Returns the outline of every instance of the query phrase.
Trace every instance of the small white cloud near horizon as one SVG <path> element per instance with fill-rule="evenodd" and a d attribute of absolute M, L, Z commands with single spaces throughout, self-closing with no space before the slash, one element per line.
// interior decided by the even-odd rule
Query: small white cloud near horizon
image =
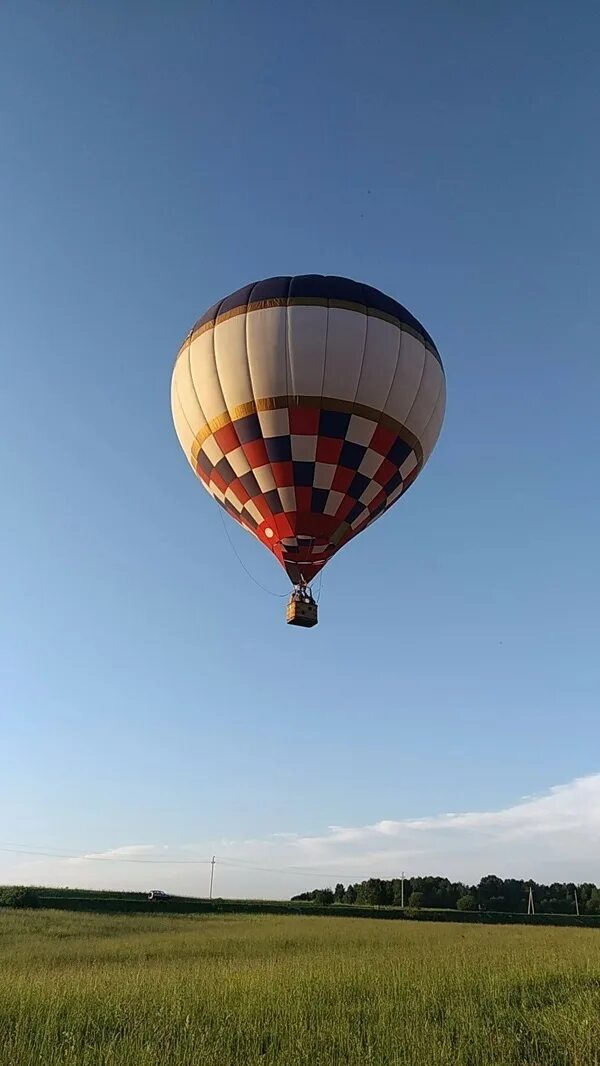
<path fill-rule="evenodd" d="M 498 810 L 448 813 L 409 819 L 387 819 L 361 826 L 330 825 L 321 835 L 303 835 L 287 830 L 250 840 L 223 839 L 179 845 L 130 844 L 66 859 L 0 858 L 0 881 L 130 889 L 153 887 L 155 881 L 174 892 L 205 896 L 209 855 L 218 854 L 216 885 L 217 895 L 282 898 L 317 885 L 355 881 L 371 876 L 393 877 L 404 870 L 407 876 L 433 874 L 473 883 L 486 873 L 544 880 L 600 881 L 600 772 L 549 789 L 546 793 L 522 798 L 513 805 Z"/>
<path fill-rule="evenodd" d="M 88 860 L 100 860 L 113 861 L 118 860 L 122 861 L 133 860 L 141 857 L 145 854 L 149 855 L 153 853 L 157 850 L 157 846 L 153 844 L 137 844 L 122 846 L 99 852 L 86 853 L 80 856 L 75 856 L 71 859 L 65 860 L 69 862 L 79 863 Z M 164 850 L 168 850 L 168 845 L 159 846 Z"/>

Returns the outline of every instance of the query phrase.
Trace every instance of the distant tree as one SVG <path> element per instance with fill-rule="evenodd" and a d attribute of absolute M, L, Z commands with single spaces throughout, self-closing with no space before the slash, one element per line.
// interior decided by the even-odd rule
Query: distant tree
<path fill-rule="evenodd" d="M 540 885 L 535 887 L 534 895 L 535 899 L 536 910 L 542 913 L 550 913 L 554 914 L 565 913 L 573 913 L 575 908 L 574 903 L 574 886 L 567 884 L 556 882 L 548 886 Z"/>
<path fill-rule="evenodd" d="M 357 902 L 370 906 L 383 906 L 386 902 L 386 891 L 383 882 L 378 878 L 370 878 L 359 886 L 357 897 Z"/>
<path fill-rule="evenodd" d="M 334 894 L 331 888 L 326 888 L 324 889 L 316 890 L 313 897 L 315 903 L 323 905 L 329 905 L 334 903 Z"/>
<path fill-rule="evenodd" d="M 456 902 L 456 908 L 460 911 L 473 911 L 477 910 L 477 902 L 476 898 L 473 894 L 469 893 L 459 897 Z"/>
<path fill-rule="evenodd" d="M 583 903 L 587 903 L 587 901 L 591 899 L 594 890 L 596 886 L 591 883 L 583 883 L 578 886 L 578 894 L 580 906 Z"/>
<path fill-rule="evenodd" d="M 502 897 L 503 905 L 490 906 L 489 909 L 504 910 L 514 913 L 526 912 L 529 890 L 529 884 L 524 881 L 510 878 L 500 881 L 501 888 L 498 894 Z"/>
<path fill-rule="evenodd" d="M 424 901 L 424 893 L 418 890 L 414 890 L 410 895 L 408 901 L 408 905 L 410 908 L 417 909 L 423 907 Z"/>
<path fill-rule="evenodd" d="M 536 912 L 574 914 L 576 886 L 572 882 L 543 885 L 518 879 L 502 879 L 494 875 L 486 875 L 476 887 L 437 876 L 415 877 L 404 881 L 404 906 L 419 906 L 423 908 L 455 909 L 465 897 L 473 897 L 479 910 L 519 913 L 526 913 L 530 883 L 533 889 Z M 334 901 L 374 906 L 400 905 L 402 901 L 402 881 L 398 878 L 387 880 L 372 878 L 345 887 L 339 882 L 334 889 L 320 889 L 302 893 L 293 899 L 322 903 Z M 593 883 L 583 883 L 576 887 L 580 913 L 600 914 L 600 891 Z M 459 909 L 467 907 L 463 901 Z M 419 902 L 411 904 L 412 897 Z"/>
<path fill-rule="evenodd" d="M 37 906 L 38 900 L 34 890 L 24 886 L 7 886 L 0 889 L 0 906 L 4 906 L 18 908 L 32 908 Z"/>
<path fill-rule="evenodd" d="M 390 906 L 394 905 L 394 888 L 392 880 L 383 880 L 382 884 L 383 884 L 385 903 L 386 906 Z"/>
<path fill-rule="evenodd" d="M 504 895 L 504 882 L 498 877 L 494 875 L 487 875 L 480 880 L 478 887 L 478 897 L 479 901 L 482 905 L 483 909 L 493 911 L 503 911 L 507 910 L 506 901 Z"/>

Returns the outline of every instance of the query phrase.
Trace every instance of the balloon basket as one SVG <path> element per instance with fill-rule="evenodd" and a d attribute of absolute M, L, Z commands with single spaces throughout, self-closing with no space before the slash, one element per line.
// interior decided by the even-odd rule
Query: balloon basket
<path fill-rule="evenodd" d="M 318 624 L 318 606 L 312 595 L 310 589 L 305 585 L 299 585 L 294 590 L 289 599 L 286 612 L 286 620 L 287 624 L 305 628 L 311 628 Z"/>

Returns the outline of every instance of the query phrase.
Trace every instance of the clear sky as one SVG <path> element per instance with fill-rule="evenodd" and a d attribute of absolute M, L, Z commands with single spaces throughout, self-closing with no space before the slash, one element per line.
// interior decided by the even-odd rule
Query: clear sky
<path fill-rule="evenodd" d="M 210 2 L 63 4 L 10 0 L 0 10 L 1 163 L 0 314 L 2 528 L 0 846 L 77 855 L 125 849 L 121 857 L 222 857 L 262 866 L 317 865 L 346 881 L 358 873 L 499 873 L 600 879 L 599 647 L 598 192 L 600 177 L 599 13 L 593 3 L 357 3 Z M 336 557 L 324 573 L 320 627 L 307 633 L 284 626 L 283 602 L 253 585 L 232 553 L 217 507 L 190 473 L 171 426 L 169 387 L 174 354 L 193 321 L 216 299 L 256 278 L 305 272 L 340 273 L 376 285 L 405 304 L 433 335 L 445 363 L 448 386 L 447 420 L 429 466 L 401 503 Z M 201 887 L 205 868 L 43 858 L 0 851 L 0 881 Z M 247 870 L 223 867 L 220 891 L 283 896 L 325 878 Z M 274 593 L 285 594 L 287 579 L 269 554 L 228 520 L 232 539 L 249 571 Z M 460 831 L 448 834 L 445 812 L 476 812 Z M 530 833 L 521 853 L 510 842 L 514 823 Z"/>

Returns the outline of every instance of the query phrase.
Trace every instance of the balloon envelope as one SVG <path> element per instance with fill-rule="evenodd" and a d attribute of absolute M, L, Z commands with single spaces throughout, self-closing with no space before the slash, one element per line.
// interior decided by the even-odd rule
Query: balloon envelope
<path fill-rule="evenodd" d="M 436 345 L 420 323 L 400 304 L 372 287 L 339 277 L 308 275 L 270 278 L 245 287 L 212 306 L 194 325 L 177 355 L 172 378 L 172 411 L 177 437 L 194 472 L 221 506 L 275 555 L 293 582 L 311 581 L 334 553 L 396 502 L 416 479 L 433 449 L 441 429 L 445 406 L 445 375 Z"/>

